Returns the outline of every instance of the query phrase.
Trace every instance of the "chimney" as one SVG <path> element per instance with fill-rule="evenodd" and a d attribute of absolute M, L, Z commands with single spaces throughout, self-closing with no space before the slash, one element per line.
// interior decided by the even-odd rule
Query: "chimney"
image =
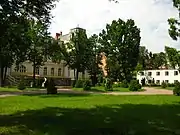
<path fill-rule="evenodd" d="M 60 31 L 60 36 L 62 36 L 62 31 Z"/>
<path fill-rule="evenodd" d="M 61 33 L 56 33 L 56 35 L 55 39 L 57 40 L 59 38 L 60 34 Z"/>

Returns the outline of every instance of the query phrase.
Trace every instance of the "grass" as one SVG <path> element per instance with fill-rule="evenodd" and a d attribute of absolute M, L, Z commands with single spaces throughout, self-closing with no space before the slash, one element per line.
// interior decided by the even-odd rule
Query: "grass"
<path fill-rule="evenodd" d="M 17 87 L 0 87 L 0 92 L 22 92 L 22 90 L 18 90 Z M 39 90 L 41 88 L 26 88 L 25 91 Z"/>
<path fill-rule="evenodd" d="M 128 90 L 130 89 L 129 88 L 115 87 L 114 86 L 113 91 L 118 92 L 132 92 Z M 98 92 L 106 92 L 103 86 L 95 86 L 97 87 L 93 87 L 92 86 L 91 91 Z M 83 91 L 83 88 L 71 88 L 74 90 L 79 91 Z M 144 89 L 140 90 L 138 91 L 144 91 L 142 90 Z"/>
<path fill-rule="evenodd" d="M 168 87 L 164 88 L 160 87 L 154 87 L 154 88 L 160 89 L 173 90 L 175 88 L 173 87 Z"/>
<path fill-rule="evenodd" d="M 180 135 L 180 98 L 175 96 L 121 96 L 99 95 L 85 95 L 61 94 L 59 95 L 41 95 L 23 96 L 0 98 L 0 134 L 5 135 L 73 135 L 75 134 L 80 135 L 146 135 Z"/>

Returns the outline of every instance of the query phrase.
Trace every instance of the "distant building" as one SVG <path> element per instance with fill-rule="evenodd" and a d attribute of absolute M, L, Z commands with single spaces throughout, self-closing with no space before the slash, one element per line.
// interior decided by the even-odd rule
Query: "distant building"
<path fill-rule="evenodd" d="M 138 79 L 140 84 L 142 82 L 140 81 L 144 78 L 145 78 L 146 84 L 150 84 L 154 81 L 155 84 L 157 84 L 161 85 L 163 83 L 161 82 L 170 83 L 174 83 L 180 80 L 180 75 L 178 70 L 172 69 L 163 69 L 161 70 L 148 70 L 142 71 L 137 74 L 137 81 Z"/>

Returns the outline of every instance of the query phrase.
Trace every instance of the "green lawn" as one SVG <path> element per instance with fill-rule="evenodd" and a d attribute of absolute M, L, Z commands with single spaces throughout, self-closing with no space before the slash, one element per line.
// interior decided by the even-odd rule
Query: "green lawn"
<path fill-rule="evenodd" d="M 6 87 L 0 87 L 0 92 L 22 92 L 22 91 L 17 89 L 17 87 L 10 87 L 12 88 Z M 41 88 L 26 88 L 25 91 L 39 90 Z"/>
<path fill-rule="evenodd" d="M 97 87 L 93 87 L 92 86 L 91 91 L 100 92 L 105 92 L 105 90 L 103 86 L 95 86 Z M 129 89 L 130 88 L 123 88 L 117 87 L 119 88 L 113 88 L 113 91 L 124 92 L 130 92 Z M 83 91 L 83 88 L 72 88 L 73 90 L 82 91 Z"/>
<path fill-rule="evenodd" d="M 121 96 L 99 95 L 72 95 L 62 94 L 53 96 L 41 95 L 23 96 L 0 98 L 0 134 L 5 135 L 180 135 L 180 98 L 175 96 Z"/>
<path fill-rule="evenodd" d="M 160 89 L 173 90 L 175 88 L 173 87 L 169 87 L 165 88 L 159 87 L 153 87 L 156 88 Z"/>

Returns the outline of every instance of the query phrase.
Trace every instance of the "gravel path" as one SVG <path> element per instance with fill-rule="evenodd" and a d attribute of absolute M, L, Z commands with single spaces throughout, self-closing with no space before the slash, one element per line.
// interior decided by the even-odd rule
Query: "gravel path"
<path fill-rule="evenodd" d="M 139 92 L 103 92 L 105 93 L 101 92 L 85 92 L 85 91 L 83 92 L 75 91 L 68 89 L 58 89 L 58 93 L 63 93 L 78 94 L 97 94 L 112 95 L 173 95 L 173 92 L 170 90 L 160 89 L 154 88 L 144 87 L 145 91 Z M 15 96 L 22 95 L 40 94 L 46 94 L 46 90 L 41 90 L 37 91 L 33 91 L 19 92 L 1 92 L 0 94 L 0 98 L 3 97 Z"/>

